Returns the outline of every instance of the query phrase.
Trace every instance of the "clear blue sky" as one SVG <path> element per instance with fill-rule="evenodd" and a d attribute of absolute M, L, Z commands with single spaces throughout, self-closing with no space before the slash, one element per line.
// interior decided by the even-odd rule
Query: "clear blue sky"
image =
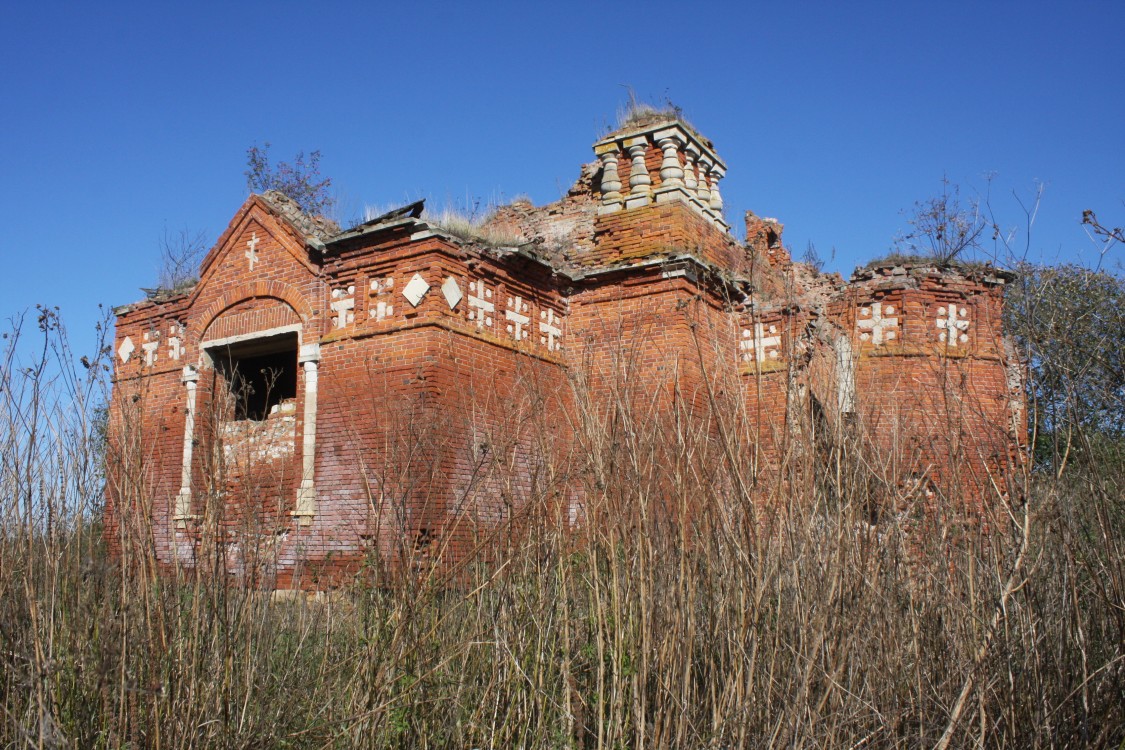
<path fill-rule="evenodd" d="M 943 174 L 972 194 L 990 173 L 996 208 L 1007 225 L 1023 221 L 1010 191 L 1030 196 L 1038 179 L 1048 186 L 1031 242 L 1035 260 L 1092 260 L 1094 249 L 1079 225 L 1082 209 L 1093 207 L 1106 222 L 1125 224 L 1125 2 L 660 3 L 176 3 L 8 3 L 0 31 L 0 221 L 0 318 L 40 303 L 59 305 L 81 344 L 101 302 L 111 306 L 135 300 L 156 275 L 161 232 L 187 227 L 216 239 L 245 197 L 245 150 L 269 140 L 275 160 L 320 148 L 323 173 L 333 177 L 345 216 L 427 195 L 434 202 L 496 201 L 526 193 L 537 203 L 553 200 L 570 184 L 633 87 L 642 99 L 676 102 L 730 165 L 723 191 L 732 225 L 747 208 L 785 222 L 787 242 L 799 256 L 811 240 L 832 269 L 844 272 L 889 248 L 913 202 L 937 193 Z"/>

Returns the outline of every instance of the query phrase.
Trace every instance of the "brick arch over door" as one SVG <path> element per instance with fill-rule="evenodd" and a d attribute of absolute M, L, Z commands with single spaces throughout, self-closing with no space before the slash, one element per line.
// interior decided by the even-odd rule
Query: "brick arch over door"
<path fill-rule="evenodd" d="M 254 297 L 239 302 L 220 313 L 202 333 L 206 341 L 236 337 L 251 336 L 259 332 L 286 327 L 301 326 L 303 322 L 292 306 L 283 300 L 273 297 Z"/>
<path fill-rule="evenodd" d="M 229 309 L 249 300 L 265 298 L 273 298 L 285 303 L 297 314 L 303 326 L 307 326 L 312 318 L 312 309 L 305 297 L 293 287 L 282 282 L 274 281 L 262 281 L 242 286 L 229 291 L 208 306 L 200 316 L 190 325 L 189 334 L 195 341 L 202 341 L 205 334 L 217 318 Z"/>

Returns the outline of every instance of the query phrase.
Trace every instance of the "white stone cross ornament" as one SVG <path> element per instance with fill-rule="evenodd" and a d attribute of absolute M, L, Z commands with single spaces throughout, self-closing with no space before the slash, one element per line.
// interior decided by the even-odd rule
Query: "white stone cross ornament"
<path fill-rule="evenodd" d="M 183 326 L 177 323 L 173 323 L 169 329 L 168 345 L 170 358 L 174 360 L 179 360 L 184 352 L 184 349 L 182 344 Z"/>
<path fill-rule="evenodd" d="M 772 325 L 768 327 L 769 336 L 766 335 L 766 326 L 756 322 L 753 333 L 746 328 L 742 332 L 743 339 L 740 343 L 740 348 L 743 352 L 743 360 L 750 361 L 752 356 L 755 362 L 762 363 L 767 358 L 776 359 L 780 356 L 777 348 L 780 344 L 780 337 L 777 333 L 776 326 Z"/>
<path fill-rule="evenodd" d="M 895 330 L 898 326 L 898 317 L 886 317 L 893 315 L 895 311 L 894 307 L 890 305 L 884 307 L 882 302 L 876 302 L 872 305 L 861 309 L 860 313 L 862 317 L 857 322 L 857 327 L 870 332 L 860 332 L 860 339 L 864 341 L 870 340 L 876 346 L 882 345 L 886 341 L 893 340 L 897 334 Z"/>
<path fill-rule="evenodd" d="M 332 290 L 331 295 L 333 300 L 330 304 L 330 308 L 337 314 L 333 319 L 338 329 L 343 328 L 354 322 L 355 290 L 354 285 L 350 285 L 345 289 L 341 288 Z"/>
<path fill-rule="evenodd" d="M 253 271 L 258 258 L 257 247 L 260 241 L 257 236 L 255 231 L 252 235 L 252 239 L 247 241 L 247 249 L 244 256 L 248 259 L 249 270 Z"/>
<path fill-rule="evenodd" d="M 469 284 L 469 294 L 468 298 L 469 310 L 468 319 L 476 322 L 478 327 L 491 327 L 493 323 L 491 316 L 495 310 L 495 305 L 490 300 L 492 296 L 492 291 L 486 288 L 483 280 L 478 280 Z"/>
<path fill-rule="evenodd" d="M 369 317 L 373 318 L 377 321 L 381 321 L 393 316 L 394 312 L 393 304 L 388 303 L 387 299 L 378 299 L 375 303 L 369 306 L 368 311 Z M 379 296 L 386 295 L 393 291 L 394 281 L 393 277 L 379 278 L 372 279 L 370 283 L 370 291 Z"/>
<path fill-rule="evenodd" d="M 525 339 L 527 334 L 524 328 L 530 321 L 530 316 L 526 314 L 528 310 L 527 304 L 523 301 L 521 297 L 517 296 L 513 298 L 508 297 L 508 308 L 505 312 L 506 319 L 511 322 L 507 325 L 507 331 L 513 335 L 514 340 L 519 341 Z"/>
<path fill-rule="evenodd" d="M 539 325 L 541 333 L 540 342 L 546 345 L 549 351 L 555 351 L 561 348 L 559 341 L 562 335 L 562 331 L 561 326 L 562 320 L 561 316 L 557 316 L 553 309 L 548 308 L 547 310 L 541 312 L 541 321 Z"/>
<path fill-rule="evenodd" d="M 955 304 L 948 307 L 939 307 L 936 328 L 943 329 L 938 338 L 949 346 L 957 346 L 959 342 L 964 343 L 968 341 L 968 335 L 964 332 L 970 327 L 970 321 L 967 317 L 967 309 L 963 307 L 959 308 Z"/>
<path fill-rule="evenodd" d="M 151 332 L 144 332 L 143 337 L 144 343 L 140 346 L 144 352 L 146 366 L 150 367 L 154 365 L 158 359 L 159 337 L 158 333 L 154 334 Z"/>

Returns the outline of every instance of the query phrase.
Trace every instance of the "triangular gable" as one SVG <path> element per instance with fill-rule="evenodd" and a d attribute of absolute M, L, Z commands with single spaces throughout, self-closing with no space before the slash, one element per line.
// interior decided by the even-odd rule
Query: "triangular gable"
<path fill-rule="evenodd" d="M 318 267 L 309 256 L 309 240 L 265 200 L 257 195 L 251 195 L 236 213 L 226 229 L 201 263 L 200 280 L 192 291 L 189 304 L 194 304 L 215 276 L 233 274 L 250 279 L 256 276 L 271 277 L 278 275 L 278 269 L 268 268 L 267 259 L 261 255 L 266 248 L 283 250 L 283 257 L 276 257 L 276 261 L 298 265 L 314 277 L 318 272 Z M 256 257 L 250 258 L 251 250 Z"/>

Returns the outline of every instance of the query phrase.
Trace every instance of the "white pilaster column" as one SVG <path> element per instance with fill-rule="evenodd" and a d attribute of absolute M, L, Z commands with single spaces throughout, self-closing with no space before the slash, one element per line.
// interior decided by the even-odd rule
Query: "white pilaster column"
<path fill-rule="evenodd" d="M 723 204 L 723 200 L 719 188 L 719 181 L 725 174 L 723 169 L 720 165 L 716 164 L 711 167 L 710 173 L 711 177 L 711 196 L 709 204 L 712 209 L 717 213 L 721 215 Z"/>
<path fill-rule="evenodd" d="M 836 359 L 837 407 L 840 415 L 853 414 L 856 409 L 855 359 L 850 340 L 846 335 L 839 335 L 834 344 Z"/>
<path fill-rule="evenodd" d="M 603 202 L 619 201 L 622 197 L 620 190 L 622 186 L 618 169 L 618 150 L 616 146 L 611 150 L 603 152 L 600 156 L 603 168 L 603 173 L 601 183 L 602 196 Z"/>
<path fill-rule="evenodd" d="M 199 376 L 198 370 L 194 366 L 188 365 L 183 368 L 182 379 L 186 392 L 185 418 L 182 455 L 181 483 L 175 502 L 173 513 L 173 520 L 177 527 L 183 527 L 191 517 L 191 503 L 192 497 L 191 488 L 195 417 L 197 398 L 197 384 Z"/>
<path fill-rule="evenodd" d="M 314 343 L 301 346 L 299 360 L 304 370 L 305 390 L 302 449 L 302 480 L 297 492 L 296 507 L 292 514 L 297 520 L 299 525 L 310 525 L 316 511 L 315 466 L 316 430 L 319 344 Z"/>
<path fill-rule="evenodd" d="M 663 186 L 682 186 L 684 182 L 684 170 L 681 166 L 679 159 L 679 152 L 681 145 L 681 139 L 675 135 L 671 135 L 660 138 L 657 143 L 663 152 L 663 157 L 660 174 Z"/>

